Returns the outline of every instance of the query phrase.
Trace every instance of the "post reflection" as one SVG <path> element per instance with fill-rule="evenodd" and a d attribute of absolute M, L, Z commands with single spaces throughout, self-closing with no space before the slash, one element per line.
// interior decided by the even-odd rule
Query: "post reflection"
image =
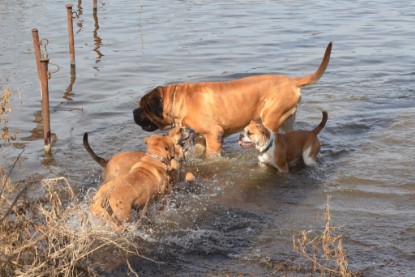
<path fill-rule="evenodd" d="M 70 82 L 64 94 L 63 98 L 68 101 L 72 101 L 73 91 L 72 93 L 73 86 L 76 80 L 76 68 L 73 66 L 71 66 L 70 78 Z"/>
<path fill-rule="evenodd" d="M 78 28 L 77 33 L 81 32 L 83 27 L 83 21 L 84 20 L 80 19 L 83 13 L 82 2 L 82 0 L 78 0 L 77 9 L 77 19 L 78 19 L 76 24 Z"/>
<path fill-rule="evenodd" d="M 93 51 L 96 52 L 97 56 L 95 63 L 98 64 L 101 60 L 102 56 L 104 56 L 100 50 L 101 44 L 102 44 L 102 40 L 100 36 L 98 35 L 99 25 L 98 17 L 96 8 L 93 9 L 94 27 L 93 35 L 94 39 L 94 46 Z M 98 67 L 93 67 L 97 70 L 98 70 Z"/>

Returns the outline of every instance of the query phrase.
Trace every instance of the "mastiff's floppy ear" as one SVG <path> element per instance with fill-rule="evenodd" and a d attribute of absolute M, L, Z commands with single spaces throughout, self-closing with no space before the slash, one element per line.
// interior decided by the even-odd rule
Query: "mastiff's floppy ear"
<path fill-rule="evenodd" d="M 162 88 L 163 87 L 159 86 L 154 89 L 145 95 L 144 95 L 140 101 L 140 106 L 143 110 L 146 117 L 155 124 L 159 126 L 160 128 L 163 124 L 163 100 L 161 96 L 162 92 Z"/>
<path fill-rule="evenodd" d="M 150 110 L 154 115 L 161 118 L 163 115 L 163 102 L 162 98 L 158 95 L 150 95 L 148 103 Z"/>
<path fill-rule="evenodd" d="M 133 110 L 133 116 L 135 123 L 142 127 L 143 130 L 152 132 L 158 129 L 163 126 L 163 100 L 161 96 L 160 96 L 162 88 L 159 86 L 154 89 L 142 97 L 139 104 L 139 107 Z"/>

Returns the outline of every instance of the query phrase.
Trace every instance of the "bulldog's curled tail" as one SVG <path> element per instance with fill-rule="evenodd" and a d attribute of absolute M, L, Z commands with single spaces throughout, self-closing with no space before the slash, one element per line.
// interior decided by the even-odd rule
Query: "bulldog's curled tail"
<path fill-rule="evenodd" d="M 328 119 L 328 113 L 326 111 L 322 111 L 322 116 L 323 114 L 322 120 L 318 126 L 311 131 L 316 135 L 318 135 L 320 132 L 324 127 Z"/>
<path fill-rule="evenodd" d="M 88 141 L 88 133 L 86 132 L 83 137 L 83 144 L 86 150 L 95 161 L 103 167 L 105 168 L 106 166 L 108 161 L 102 158 L 95 154 L 95 153 L 91 148 Z"/>
<path fill-rule="evenodd" d="M 297 86 L 297 87 L 301 87 L 312 84 L 316 82 L 321 78 L 325 71 L 329 63 L 332 47 L 332 42 L 330 42 L 327 47 L 322 61 L 320 65 L 316 71 L 312 74 L 308 76 L 304 77 L 299 77 L 295 78 Z"/>

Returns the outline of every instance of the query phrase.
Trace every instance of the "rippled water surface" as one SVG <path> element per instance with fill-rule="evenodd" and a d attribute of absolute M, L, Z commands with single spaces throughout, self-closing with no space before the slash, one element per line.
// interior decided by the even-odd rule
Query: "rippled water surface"
<path fill-rule="evenodd" d="M 295 128 L 313 128 L 320 120 L 319 107 L 328 110 L 329 120 L 320 136 L 322 147 L 317 168 L 293 169 L 289 176 L 257 165 L 256 151 L 240 149 L 235 135 L 225 139 L 223 158 L 210 163 L 191 157 L 184 169 L 196 174 L 197 182 L 192 188 L 178 182 L 164 210 L 153 209 L 149 215 L 149 225 L 139 232 L 146 242 L 138 246 L 142 254 L 160 263 L 138 259 L 131 263 L 140 276 L 270 276 L 278 276 L 272 265 L 286 261 L 296 264 L 291 237 L 301 232 L 322 230 L 325 223 L 318 218 L 324 213 L 327 196 L 331 194 L 332 225 L 343 227 L 344 241 L 350 268 L 364 276 L 413 276 L 415 269 L 415 143 L 415 6 L 413 1 L 130 1 L 123 0 L 98 1 L 98 12 L 94 15 L 91 1 L 74 1 L 74 10 L 79 15 L 74 20 L 76 52 L 76 76 L 71 76 L 68 46 L 65 1 L 20 1 L 2 0 L 0 4 L 0 87 L 15 90 L 12 100 L 13 111 L 7 118 L 11 132 L 19 131 L 18 142 L 25 146 L 11 177 L 18 179 L 39 174 L 43 177 L 66 176 L 81 192 L 100 185 L 100 169 L 82 147 L 82 134 L 89 131 L 91 146 L 103 157 L 124 150 L 145 150 L 143 139 L 149 135 L 132 121 L 132 112 L 141 96 L 154 87 L 174 82 L 226 80 L 262 73 L 279 73 L 297 76 L 310 74 L 318 67 L 328 41 L 334 44 L 329 67 L 319 82 L 302 90 L 303 96 L 296 117 Z M 54 160 L 51 164 L 44 164 L 39 92 L 31 32 L 36 27 L 41 38 L 47 38 L 52 77 L 49 81 L 52 131 L 57 139 L 52 149 Z M 1 165 L 8 168 L 23 150 L 1 146 Z M 121 267 L 114 270 L 121 275 L 125 268 Z M 290 276 L 303 275 L 291 271 Z"/>

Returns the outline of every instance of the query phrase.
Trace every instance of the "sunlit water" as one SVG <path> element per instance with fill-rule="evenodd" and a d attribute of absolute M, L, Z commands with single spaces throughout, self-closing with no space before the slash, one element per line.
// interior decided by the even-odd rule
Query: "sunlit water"
<path fill-rule="evenodd" d="M 295 128 L 312 128 L 321 121 L 320 107 L 329 111 L 329 121 L 320 135 L 322 146 L 317 168 L 294 170 L 287 176 L 257 165 L 256 151 L 240 149 L 236 143 L 237 135 L 226 138 L 223 159 L 211 163 L 191 158 L 185 168 L 196 175 L 197 181 L 194 186 L 178 183 L 164 210 L 152 209 L 142 230 L 137 231 L 144 243 L 137 246 L 142 254 L 160 263 L 139 259 L 132 262 L 133 268 L 143 276 L 195 276 L 226 275 L 268 276 L 279 275 L 268 265 L 289 260 L 296 264 L 291 237 L 303 230 L 322 230 L 325 223 L 318 219 L 324 212 L 327 195 L 331 195 L 332 225 L 343 227 L 345 248 L 351 269 L 366 276 L 413 276 L 415 269 L 415 160 L 415 87 L 415 7 L 412 1 L 127 1 L 98 1 L 98 13 L 94 16 L 91 1 L 74 1 L 74 9 L 79 15 L 74 20 L 76 51 L 76 79 L 71 81 L 69 60 L 65 1 L 20 1 L 2 0 L 0 4 L 0 87 L 14 89 L 13 112 L 7 116 L 10 131 L 20 131 L 18 143 L 24 143 L 24 151 L 12 173 L 14 181 L 31 176 L 49 177 L 64 176 L 81 192 L 100 186 L 100 169 L 82 147 L 82 134 L 89 131 L 92 148 L 104 156 L 124 150 L 145 150 L 143 139 L 149 135 L 132 122 L 132 112 L 141 96 L 155 86 L 174 82 L 226 80 L 262 73 L 280 73 L 297 76 L 313 73 L 320 62 L 327 43 L 333 41 L 333 52 L 327 72 L 317 84 L 303 89 L 303 98 L 297 114 Z M 49 81 L 52 131 L 58 137 L 53 149 L 54 161 L 48 165 L 44 163 L 39 91 L 31 33 L 32 28 L 38 28 L 40 37 L 47 38 L 52 77 Z M 1 146 L 1 165 L 10 168 L 22 150 Z M 114 271 L 120 275 L 127 269 L 121 266 Z"/>

